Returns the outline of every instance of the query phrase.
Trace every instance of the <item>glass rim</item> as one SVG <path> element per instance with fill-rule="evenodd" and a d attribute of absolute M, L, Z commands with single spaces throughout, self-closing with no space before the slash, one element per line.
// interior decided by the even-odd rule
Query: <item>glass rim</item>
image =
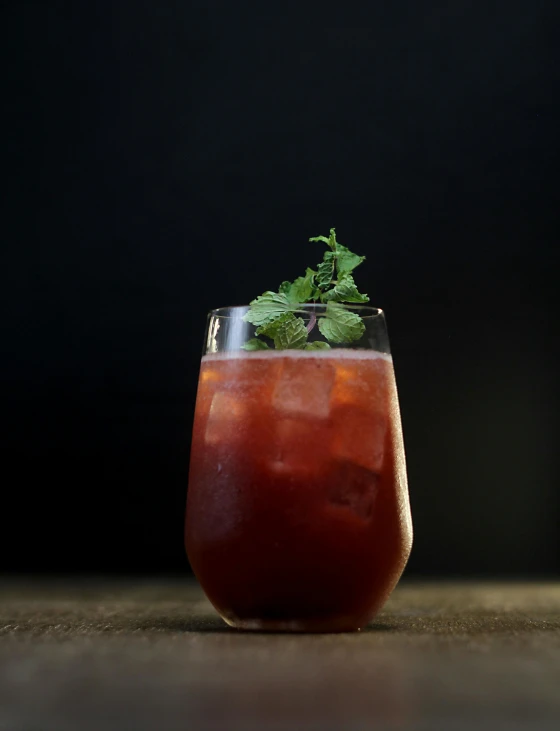
<path fill-rule="evenodd" d="M 373 319 L 384 315 L 383 309 L 367 305 L 363 305 L 358 303 L 336 303 L 347 309 L 353 311 L 359 311 L 360 317 Z M 228 319 L 232 319 L 240 315 L 232 314 L 225 314 L 229 311 L 236 311 L 240 314 L 241 312 L 245 313 L 250 309 L 250 304 L 244 305 L 225 306 L 209 310 L 208 317 Z M 327 303 L 298 303 L 295 309 L 290 311 L 296 314 L 304 314 L 317 309 L 326 309 Z"/>

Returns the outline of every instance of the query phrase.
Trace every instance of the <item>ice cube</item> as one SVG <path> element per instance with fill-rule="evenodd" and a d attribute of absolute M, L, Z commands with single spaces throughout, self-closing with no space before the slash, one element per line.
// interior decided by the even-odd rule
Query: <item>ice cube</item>
<path fill-rule="evenodd" d="M 379 404 L 384 404 L 386 400 L 385 365 L 384 361 L 377 362 L 373 359 L 365 364 L 339 363 L 336 369 L 336 377 L 332 392 L 332 406 L 350 404 L 370 407 Z"/>
<path fill-rule="evenodd" d="M 284 364 L 272 397 L 273 408 L 282 415 L 299 416 L 306 416 L 312 418 L 325 418 L 329 416 L 331 392 L 335 377 L 335 370 L 333 366 L 323 359 L 297 359 L 289 360 Z"/>
<path fill-rule="evenodd" d="M 329 505 L 339 509 L 349 510 L 363 520 L 369 519 L 372 515 L 380 478 L 377 474 L 354 463 L 340 460 L 331 472 L 332 484 L 328 494 Z"/>
<path fill-rule="evenodd" d="M 214 394 L 210 407 L 205 435 L 205 440 L 207 444 L 214 445 L 224 441 L 229 441 L 240 433 L 245 419 L 247 415 L 247 406 L 241 399 L 225 391 L 219 391 Z"/>
<path fill-rule="evenodd" d="M 387 420 L 384 414 L 350 405 L 333 409 L 333 437 L 331 443 L 331 453 L 335 458 L 348 460 L 364 468 L 377 472 L 383 468 L 385 440 L 387 431 Z"/>
<path fill-rule="evenodd" d="M 329 454 L 323 443 L 321 435 L 317 431 L 314 424 L 306 420 L 288 418 L 278 420 L 275 425 L 274 440 L 271 451 L 272 459 L 269 466 L 272 471 L 279 474 L 299 474 L 307 472 L 316 472 L 318 467 L 329 459 Z"/>
<path fill-rule="evenodd" d="M 222 374 L 217 370 L 212 369 L 206 365 L 202 369 L 200 375 L 200 383 L 216 383 L 224 379 L 223 378 Z"/>

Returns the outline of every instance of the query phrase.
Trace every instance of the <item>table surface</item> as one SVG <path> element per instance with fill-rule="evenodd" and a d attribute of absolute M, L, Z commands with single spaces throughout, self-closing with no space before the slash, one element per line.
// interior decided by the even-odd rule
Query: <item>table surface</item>
<path fill-rule="evenodd" d="M 308 730 L 432 729 L 560 730 L 560 584 L 427 584 L 401 583 L 375 622 L 362 632 L 334 635 L 245 634 L 225 627 L 197 586 L 188 580 L 96 581 L 82 579 L 71 582 L 0 581 L 0 731 L 126 730 L 209 729 Z"/>

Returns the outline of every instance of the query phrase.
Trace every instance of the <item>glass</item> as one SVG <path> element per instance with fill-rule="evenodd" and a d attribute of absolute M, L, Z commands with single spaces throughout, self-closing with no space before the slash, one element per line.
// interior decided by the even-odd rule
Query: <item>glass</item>
<path fill-rule="evenodd" d="M 254 336 L 255 327 L 243 321 L 247 306 L 216 309 L 209 314 L 195 410 L 186 517 L 186 547 L 191 566 L 209 600 L 226 623 L 240 629 L 279 631 L 344 631 L 362 629 L 382 606 L 400 578 L 412 546 L 412 530 L 398 400 L 383 311 L 369 307 L 348 307 L 362 317 L 366 327 L 362 338 L 350 346 L 332 346 L 330 350 L 273 350 L 246 352 L 240 346 Z M 325 305 L 300 305 L 297 314 L 307 323 L 310 341 L 323 339 L 314 323 L 325 313 Z"/>

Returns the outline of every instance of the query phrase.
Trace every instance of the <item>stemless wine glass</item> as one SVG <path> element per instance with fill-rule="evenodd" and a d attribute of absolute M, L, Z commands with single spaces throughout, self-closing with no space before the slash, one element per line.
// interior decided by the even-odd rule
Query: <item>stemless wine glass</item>
<path fill-rule="evenodd" d="M 365 306 L 347 307 L 364 319 L 365 332 L 359 341 L 322 350 L 243 350 L 241 346 L 254 336 L 254 327 L 243 320 L 248 306 L 214 309 L 209 315 L 195 410 L 186 517 L 186 547 L 191 566 L 205 593 L 222 618 L 232 627 L 255 630 L 321 632 L 357 630 L 367 624 L 388 598 L 404 568 L 412 545 L 412 530 L 398 400 L 383 311 Z M 310 342 L 323 339 L 314 323 L 325 314 L 325 305 L 298 305 L 297 315 L 307 324 Z"/>

